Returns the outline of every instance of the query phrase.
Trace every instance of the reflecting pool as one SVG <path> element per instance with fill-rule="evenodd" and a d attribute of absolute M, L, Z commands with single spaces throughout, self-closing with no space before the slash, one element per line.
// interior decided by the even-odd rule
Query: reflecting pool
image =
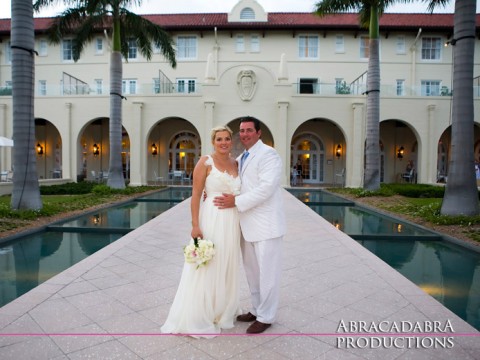
<path fill-rule="evenodd" d="M 144 197 L 138 198 L 130 202 L 95 211 L 50 225 L 44 230 L 31 234 L 22 236 L 0 244 L 0 307 L 22 295 L 57 274 L 63 271 L 97 251 L 117 240 L 127 233 L 140 226 L 187 198 L 191 196 L 191 188 L 167 188 Z"/>
<path fill-rule="evenodd" d="M 337 196 L 318 190 L 303 192 L 295 189 L 294 195 L 299 199 L 308 199 L 303 202 L 339 229 L 353 238 L 369 250 L 471 325 L 480 331 L 480 253 L 469 248 L 457 245 L 424 228 L 368 209 L 354 204 L 344 204 L 341 197 L 336 202 L 330 198 Z"/>

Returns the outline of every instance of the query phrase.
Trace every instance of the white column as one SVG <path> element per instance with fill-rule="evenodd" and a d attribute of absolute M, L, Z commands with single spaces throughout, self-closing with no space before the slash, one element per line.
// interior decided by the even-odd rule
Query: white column
<path fill-rule="evenodd" d="M 417 160 L 418 163 L 416 167 L 417 175 L 417 182 L 422 183 L 430 183 L 435 184 L 437 179 L 437 163 L 438 139 L 431 135 L 438 133 L 434 130 L 438 123 L 435 118 L 436 109 L 436 105 L 430 104 L 427 107 L 427 119 L 428 129 L 427 136 L 423 136 L 420 142 L 422 144 L 421 151 Z"/>
<path fill-rule="evenodd" d="M 213 150 L 213 148 L 210 137 L 211 131 L 213 127 L 213 123 L 214 113 L 215 102 L 204 102 L 205 112 L 203 134 L 201 141 L 202 155 L 211 154 Z"/>
<path fill-rule="evenodd" d="M 365 114 L 364 110 L 365 106 L 363 103 L 352 103 L 353 115 L 353 126 L 349 135 L 350 141 L 346 140 L 346 148 L 347 163 L 346 170 L 345 185 L 351 187 L 363 187 L 364 179 L 364 162 L 365 140 Z"/>
<path fill-rule="evenodd" d="M 13 125 L 13 121 L 8 123 L 7 118 L 7 104 L 0 104 L 0 124 L 3 124 L 0 135 L 8 138 L 12 138 L 13 134 L 13 129 L 8 129 L 8 124 Z M 11 147 L 2 147 L 0 150 L 0 171 L 11 170 L 12 165 L 11 162 Z"/>
<path fill-rule="evenodd" d="M 68 126 L 65 139 L 62 139 L 62 177 L 66 179 L 71 179 L 76 182 L 77 180 L 77 163 L 81 147 L 79 144 L 79 140 L 76 136 L 75 129 L 73 124 L 72 113 L 72 103 L 65 103 L 65 115 L 67 120 Z"/>
<path fill-rule="evenodd" d="M 146 154 L 147 154 L 146 142 L 144 138 L 144 126 L 142 116 L 143 102 L 133 102 L 133 116 L 132 123 L 139 125 L 137 126 L 133 126 L 129 134 L 130 146 L 130 157 L 129 161 L 130 171 L 130 186 L 138 186 L 147 184 L 146 163 L 147 158 Z"/>
<path fill-rule="evenodd" d="M 278 112 L 277 121 L 273 130 L 274 134 L 274 146 L 280 155 L 282 159 L 284 168 L 283 170 L 282 185 L 286 186 L 290 185 L 290 145 L 287 138 L 288 135 L 287 132 L 288 110 L 289 102 L 285 101 L 278 101 Z"/>

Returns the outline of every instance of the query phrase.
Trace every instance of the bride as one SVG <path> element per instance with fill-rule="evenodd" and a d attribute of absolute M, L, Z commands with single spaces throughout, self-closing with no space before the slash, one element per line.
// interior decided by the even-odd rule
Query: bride
<path fill-rule="evenodd" d="M 213 203 L 213 198 L 223 193 L 238 194 L 240 190 L 240 180 L 236 160 L 230 156 L 232 145 L 232 130 L 226 126 L 212 128 L 211 138 L 214 149 L 213 155 L 202 156 L 195 167 L 193 174 L 193 185 L 191 203 L 192 229 L 191 234 L 192 238 L 200 238 L 213 241 L 215 248 L 215 256 L 205 265 L 197 268 L 196 264 L 185 263 L 179 285 L 167 319 L 161 329 L 162 333 L 179 333 L 197 337 L 213 337 L 224 329 L 232 328 L 239 304 L 240 229 L 237 208 L 219 209 Z M 205 191 L 206 197 L 202 198 Z"/>

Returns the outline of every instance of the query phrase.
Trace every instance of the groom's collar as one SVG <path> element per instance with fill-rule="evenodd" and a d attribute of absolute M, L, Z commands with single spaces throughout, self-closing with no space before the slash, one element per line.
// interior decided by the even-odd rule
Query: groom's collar
<path fill-rule="evenodd" d="M 248 148 L 248 152 L 251 154 L 254 154 L 262 145 L 263 143 L 261 139 L 259 139 L 249 150 Z"/>

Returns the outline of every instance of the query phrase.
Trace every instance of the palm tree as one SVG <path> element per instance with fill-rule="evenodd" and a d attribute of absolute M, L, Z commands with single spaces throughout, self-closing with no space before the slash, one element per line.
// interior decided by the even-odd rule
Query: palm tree
<path fill-rule="evenodd" d="M 379 19 L 388 6 L 398 3 L 406 3 L 415 2 L 415 0 L 321 0 L 316 5 L 316 14 L 320 16 L 342 12 L 358 12 L 361 25 L 369 29 L 369 57 L 367 77 L 367 116 L 365 148 L 365 161 L 364 188 L 368 190 L 376 190 L 380 188 L 380 161 L 379 138 L 380 90 L 379 35 Z M 449 0 L 422 0 L 420 1 L 428 4 L 428 10 L 431 11 L 436 7 L 445 5 Z"/>
<path fill-rule="evenodd" d="M 456 1 L 455 6 L 453 39 L 449 42 L 453 47 L 453 91 L 452 124 L 451 155 L 449 162 L 449 170 L 445 193 L 440 212 L 445 215 L 472 215 L 479 214 L 478 192 L 474 170 L 474 130 L 473 75 L 474 61 L 476 13 L 476 1 Z"/>
<path fill-rule="evenodd" d="M 365 160 L 364 188 L 368 190 L 376 190 L 380 188 L 380 159 L 379 136 L 380 96 L 380 73 L 379 50 L 379 19 L 387 6 L 394 3 L 396 1 L 384 0 L 325 0 L 317 2 L 315 13 L 320 16 L 342 12 L 358 12 L 361 26 L 369 29 L 369 57 L 367 77 L 367 120 L 366 127 Z"/>
<path fill-rule="evenodd" d="M 31 0 L 17 0 L 12 2 L 11 7 L 12 20 L 11 25 L 12 71 L 12 90 L 14 151 L 13 162 L 14 169 L 13 180 L 13 188 L 11 202 L 11 208 L 15 210 L 24 209 L 38 210 L 42 208 L 36 165 L 36 155 L 34 149 L 35 132 L 34 109 L 34 32 L 33 9 Z"/>
<path fill-rule="evenodd" d="M 123 175 L 121 152 L 122 136 L 122 55 L 128 60 L 128 41 L 132 38 L 136 39 L 140 52 L 147 60 L 151 59 L 153 52 L 152 43 L 161 50 L 163 55 L 172 66 L 176 67 L 175 52 L 172 38 L 159 26 L 134 13 L 128 11 L 126 7 L 135 5 L 140 7 L 142 0 L 36 0 L 34 7 L 35 11 L 45 6 L 60 2 L 73 7 L 66 10 L 59 16 L 55 18 L 49 29 L 50 39 L 53 43 L 60 43 L 66 34 L 73 34 L 73 59 L 77 61 L 85 45 L 92 40 L 99 31 L 110 28 L 112 33 L 112 45 L 110 63 L 110 113 L 109 126 L 110 148 L 109 174 L 107 185 L 113 188 L 120 189 L 126 187 Z"/>

